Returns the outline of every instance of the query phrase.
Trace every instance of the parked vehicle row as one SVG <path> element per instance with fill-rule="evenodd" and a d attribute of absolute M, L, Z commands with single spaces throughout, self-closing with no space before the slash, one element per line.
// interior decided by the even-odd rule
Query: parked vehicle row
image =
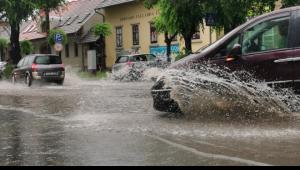
<path fill-rule="evenodd" d="M 195 54 L 189 56 L 171 65 L 171 69 L 187 68 L 197 64 L 208 63 L 219 66 L 224 66 L 233 71 L 240 70 L 245 70 L 253 73 L 256 78 L 263 81 L 272 86 L 289 87 L 299 90 L 300 88 L 300 37 L 300 7 L 294 7 L 292 8 L 284 9 L 260 16 L 251 20 L 232 31 L 210 46 Z M 164 79 L 159 79 L 152 89 L 152 94 L 154 101 L 154 106 L 157 110 L 164 111 L 173 111 L 179 110 L 177 103 L 170 98 L 170 92 L 172 89 L 164 86 Z"/>

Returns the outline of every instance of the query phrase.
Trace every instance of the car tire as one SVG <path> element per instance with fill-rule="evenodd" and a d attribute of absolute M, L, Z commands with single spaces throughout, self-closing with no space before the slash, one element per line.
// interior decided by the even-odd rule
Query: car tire
<path fill-rule="evenodd" d="M 33 86 L 32 85 L 32 80 L 31 76 L 27 74 L 25 77 L 25 84 L 29 87 Z"/>
<path fill-rule="evenodd" d="M 12 81 L 13 85 L 15 85 L 17 81 L 16 80 L 16 76 L 14 74 L 12 77 Z"/>
<path fill-rule="evenodd" d="M 60 80 L 55 83 L 58 85 L 63 86 L 64 82 L 64 80 Z"/>

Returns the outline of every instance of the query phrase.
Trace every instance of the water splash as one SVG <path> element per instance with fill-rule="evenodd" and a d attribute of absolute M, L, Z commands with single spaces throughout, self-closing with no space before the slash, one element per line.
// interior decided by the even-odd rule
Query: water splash
<path fill-rule="evenodd" d="M 292 90 L 287 89 L 279 90 L 275 90 L 271 88 L 265 83 L 257 80 L 249 73 L 244 71 L 232 72 L 225 68 L 221 68 L 214 66 L 197 66 L 197 69 L 177 70 L 167 70 L 164 75 L 165 83 L 166 81 L 165 87 L 170 87 L 173 89 L 171 93 L 172 98 L 178 103 L 182 111 L 188 118 L 199 119 L 217 119 L 219 118 L 229 120 L 233 119 L 242 120 L 255 120 L 267 120 L 267 119 L 271 120 L 288 116 L 290 116 L 292 111 L 300 111 L 300 97 L 294 94 Z"/>

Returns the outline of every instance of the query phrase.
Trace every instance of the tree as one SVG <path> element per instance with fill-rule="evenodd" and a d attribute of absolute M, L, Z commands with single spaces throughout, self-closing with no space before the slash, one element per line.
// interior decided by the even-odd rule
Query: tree
<path fill-rule="evenodd" d="M 171 47 L 173 39 L 177 36 L 178 33 L 176 32 L 170 32 L 170 30 L 168 30 L 168 28 L 166 24 L 162 21 L 160 17 L 156 17 L 158 18 L 155 18 L 154 23 L 157 31 L 164 34 L 165 41 L 167 48 L 167 56 L 168 62 L 171 62 Z"/>
<path fill-rule="evenodd" d="M 103 24 L 96 24 L 92 29 L 92 31 L 95 35 L 100 37 L 99 40 L 100 44 L 99 45 L 101 50 L 100 55 L 101 53 L 101 60 L 100 64 L 101 68 L 105 70 L 106 68 L 106 64 L 105 47 L 105 37 L 110 36 L 112 33 L 112 26 L 110 24 L 106 23 L 101 23 Z"/>
<path fill-rule="evenodd" d="M 295 6 L 300 5 L 300 0 L 282 0 L 282 6 L 283 8 Z"/>
<path fill-rule="evenodd" d="M 35 0 L 38 8 L 44 11 L 45 13 L 45 21 L 42 22 L 42 28 L 48 35 L 50 32 L 50 28 L 51 30 L 50 23 L 50 12 L 66 2 L 66 0 Z M 51 49 L 52 48 L 48 47 L 48 53 L 51 53 Z"/>
<path fill-rule="evenodd" d="M 144 4 L 148 7 L 154 6 L 158 8 L 160 12 L 160 20 L 164 23 L 166 27 L 169 32 L 177 32 L 183 36 L 185 43 L 185 49 L 186 54 L 192 53 L 192 37 L 196 32 L 199 25 L 203 23 L 204 13 L 204 4 L 205 0 L 146 0 Z"/>
<path fill-rule="evenodd" d="M 34 50 L 34 48 L 33 44 L 29 41 L 25 40 L 25 41 L 20 42 L 20 45 L 22 54 L 27 55 L 31 54 Z"/>
<path fill-rule="evenodd" d="M 278 0 L 207 0 L 205 6 L 206 12 L 211 12 L 216 13 L 217 19 L 217 27 L 220 28 L 224 29 L 224 32 L 227 33 L 247 21 L 247 19 L 251 18 L 255 16 L 263 14 L 263 13 L 272 11 L 275 7 L 275 2 Z"/>
<path fill-rule="evenodd" d="M 19 40 L 20 30 L 20 26 L 23 21 L 29 18 L 33 13 L 36 8 L 35 0 L 1 0 L 0 3 L 0 18 L 4 19 L 9 23 L 11 31 L 10 42 L 11 49 L 12 53 L 11 54 L 12 60 L 14 64 L 17 64 L 21 58 L 21 53 Z"/>
<path fill-rule="evenodd" d="M 8 43 L 7 39 L 1 38 L 0 39 L 0 49 L 1 61 L 4 61 L 5 60 L 5 56 L 4 52 L 7 47 L 8 47 Z"/>

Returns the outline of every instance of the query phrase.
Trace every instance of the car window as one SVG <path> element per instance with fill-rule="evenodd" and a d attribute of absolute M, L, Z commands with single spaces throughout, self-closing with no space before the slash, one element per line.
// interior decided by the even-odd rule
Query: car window
<path fill-rule="evenodd" d="M 25 57 L 24 60 L 23 66 L 28 66 L 29 64 L 29 57 Z"/>
<path fill-rule="evenodd" d="M 128 62 L 128 58 L 129 60 L 128 56 L 122 56 L 121 58 L 120 56 L 116 62 L 117 63 L 124 63 Z"/>
<path fill-rule="evenodd" d="M 223 46 L 217 53 L 214 57 L 213 55 L 213 59 L 223 58 L 227 56 L 233 48 L 235 44 L 239 44 L 240 42 L 240 35 L 235 36 L 231 41 L 230 41 L 224 45 Z"/>
<path fill-rule="evenodd" d="M 23 67 L 24 59 L 25 58 L 21 59 L 17 65 L 18 68 Z"/>
<path fill-rule="evenodd" d="M 145 55 L 137 55 L 139 56 L 134 56 L 133 59 L 134 62 L 144 62 L 148 61 L 147 58 L 147 56 Z"/>
<path fill-rule="evenodd" d="M 147 55 L 147 60 L 150 61 L 155 61 L 156 60 L 156 56 L 151 54 Z"/>
<path fill-rule="evenodd" d="M 259 52 L 288 48 L 288 36 L 290 20 L 290 17 L 285 17 L 283 18 L 275 19 L 260 23 L 249 29 L 244 32 L 243 37 L 242 50 L 243 54 L 245 54 Z"/>
<path fill-rule="evenodd" d="M 37 56 L 35 60 L 35 64 L 45 65 L 58 64 L 62 64 L 62 62 L 61 57 L 54 55 L 51 55 L 47 56 Z"/>

